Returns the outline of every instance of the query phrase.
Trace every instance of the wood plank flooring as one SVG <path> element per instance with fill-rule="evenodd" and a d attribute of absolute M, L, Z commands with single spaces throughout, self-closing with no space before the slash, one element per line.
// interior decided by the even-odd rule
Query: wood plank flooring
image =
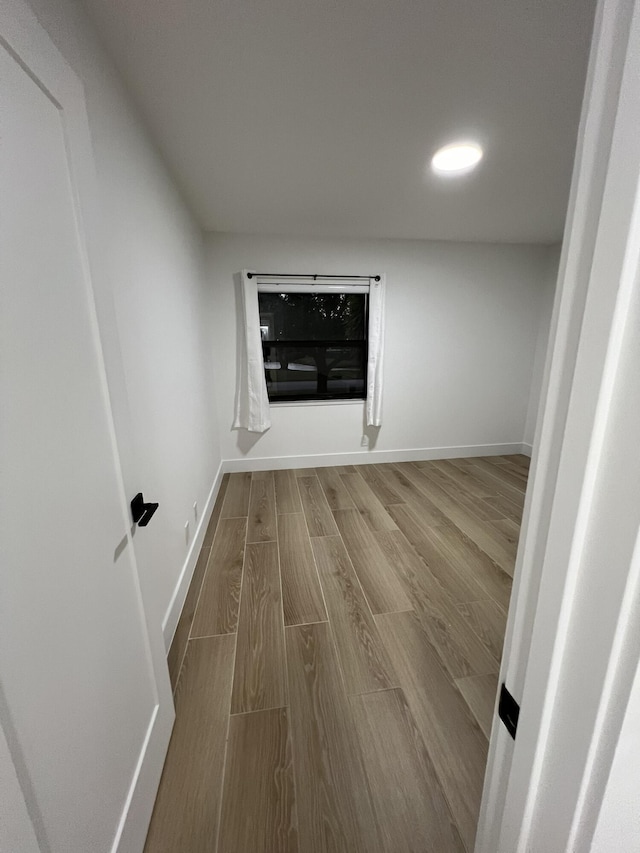
<path fill-rule="evenodd" d="M 225 795 L 221 818 L 219 849 L 229 853 L 298 853 L 297 825 L 290 740 L 287 709 L 280 708 L 258 713 L 243 714 L 231 716 L 225 777 Z"/>
<path fill-rule="evenodd" d="M 145 853 L 428 853 L 470 853 L 473 849 L 528 470 L 524 455 L 226 475 L 224 480 L 168 658 L 176 696 L 176 722 L 146 844 Z"/>

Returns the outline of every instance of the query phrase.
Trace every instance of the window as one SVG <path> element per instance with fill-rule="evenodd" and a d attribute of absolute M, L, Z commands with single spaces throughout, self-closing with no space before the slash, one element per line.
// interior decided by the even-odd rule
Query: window
<path fill-rule="evenodd" d="M 312 289 L 294 292 L 279 292 L 273 286 L 266 292 L 260 288 L 258 295 L 262 344 L 268 396 L 271 402 L 284 401 L 351 399 L 366 399 L 367 361 L 368 293 L 363 289 L 326 292 Z"/>

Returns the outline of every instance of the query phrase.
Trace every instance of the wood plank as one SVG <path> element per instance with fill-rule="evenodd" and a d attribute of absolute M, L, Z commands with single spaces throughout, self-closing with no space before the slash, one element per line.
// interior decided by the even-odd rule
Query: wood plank
<path fill-rule="evenodd" d="M 302 508 L 295 475 L 292 470 L 278 470 L 274 472 L 274 479 L 276 498 L 277 514 L 302 512 Z"/>
<path fill-rule="evenodd" d="M 222 789 L 224 759 L 229 709 L 235 638 L 229 635 L 189 642 L 176 695 L 176 719 L 145 847 L 145 853 L 174 853 L 179 850 L 194 853 L 210 853 L 214 847 L 218 829 L 219 806 Z"/>
<path fill-rule="evenodd" d="M 422 489 L 444 515 L 449 520 L 471 539 L 501 567 L 512 576 L 515 557 L 513 545 L 501 530 L 490 523 L 479 520 L 474 510 L 473 502 L 464 501 L 454 498 L 437 484 L 429 480 L 416 470 L 409 466 L 401 469 L 414 483 L 418 489 Z"/>
<path fill-rule="evenodd" d="M 503 459 L 499 462 L 497 461 L 498 457 L 478 457 L 470 460 L 470 465 L 474 465 L 481 468 L 489 474 L 492 474 L 505 483 L 522 492 L 526 491 L 529 477 L 529 469 L 525 468 Z"/>
<path fill-rule="evenodd" d="M 492 465 L 481 460 L 477 459 L 471 459 L 467 466 L 460 466 L 459 462 L 453 463 L 461 467 L 465 467 L 472 471 L 476 478 L 486 483 L 488 487 L 493 489 L 494 494 L 502 494 L 519 505 L 524 505 L 524 500 L 525 488 L 522 482 L 516 487 L 504 477 L 500 475 L 502 471 L 506 473 L 505 466 Z"/>
<path fill-rule="evenodd" d="M 334 513 L 337 525 L 357 574 L 372 612 L 379 613 L 406 610 L 411 609 L 412 605 L 393 567 L 389 562 L 358 511 L 359 510 L 341 510 Z"/>
<path fill-rule="evenodd" d="M 333 470 L 338 474 L 353 473 L 357 473 L 361 466 L 349 465 L 342 466 L 332 466 Z"/>
<path fill-rule="evenodd" d="M 441 667 L 438 658 L 416 616 L 412 613 L 396 613 L 377 616 L 376 621 L 399 677 L 412 714 L 436 771 L 464 843 L 469 851 L 473 849 L 487 757 L 487 742 L 460 693 Z"/>
<path fill-rule="evenodd" d="M 317 476 L 297 478 L 304 512 L 306 518 L 310 536 L 321 536 L 334 535 L 338 533 L 332 514 Z"/>
<path fill-rule="evenodd" d="M 521 453 L 522 454 L 506 455 L 500 457 L 505 460 L 513 462 L 514 464 L 518 464 L 524 467 L 528 470 L 531 464 L 531 456 Z"/>
<path fill-rule="evenodd" d="M 230 474 L 225 498 L 222 511 L 222 518 L 229 518 L 246 517 L 248 513 L 251 481 L 251 473 L 247 472 Z"/>
<path fill-rule="evenodd" d="M 355 505 L 364 521 L 371 530 L 393 530 L 398 528 L 396 524 L 374 492 L 362 477 L 358 474 L 342 475 L 342 479 L 352 499 L 351 507 Z"/>
<path fill-rule="evenodd" d="M 490 739 L 491 730 L 498 686 L 498 676 L 493 674 L 478 676 L 472 676 L 456 680 L 456 685 L 461 693 L 487 739 Z"/>
<path fill-rule="evenodd" d="M 231 853 L 298 853 L 298 845 L 293 773 L 287 709 L 282 708 L 231 717 L 218 850 Z"/>
<path fill-rule="evenodd" d="M 200 637 L 235 632 L 237 628 L 238 607 L 240 595 L 246 528 L 246 518 L 220 519 L 214 540 L 191 631 L 191 637 Z"/>
<path fill-rule="evenodd" d="M 483 590 L 486 595 L 465 598 L 464 602 L 490 597 L 506 611 L 510 601 L 512 585 L 511 577 L 455 525 L 449 524 L 428 530 L 428 535 L 434 546 L 438 548 L 444 559 L 456 567 L 458 572 Z"/>
<path fill-rule="evenodd" d="M 328 617 L 326 612 L 317 571 L 312 552 L 304 516 L 301 512 L 278 516 L 278 540 L 279 546 L 284 616 L 285 625 L 295 625 L 305 623 L 326 621 Z"/>
<path fill-rule="evenodd" d="M 442 511 L 422 492 L 416 486 L 404 473 L 391 464 L 382 464 L 374 466 L 388 487 L 401 495 L 403 501 L 411 504 L 420 511 L 421 516 L 427 525 L 440 524 L 447 520 Z M 421 473 L 413 468 L 413 473 L 420 479 Z"/>
<path fill-rule="evenodd" d="M 390 506 L 389 511 L 403 534 L 455 602 L 462 602 L 476 600 L 485 597 L 484 590 L 471 574 L 464 571 L 462 567 L 439 547 L 438 541 L 432 532 L 441 528 L 423 526 L 420 516 L 410 504 L 398 506 Z"/>
<path fill-rule="evenodd" d="M 379 471 L 377 465 L 362 465 L 356 470 L 375 493 L 379 500 L 385 505 L 403 503 L 405 500 L 398 490 L 394 489 L 384 474 Z"/>
<path fill-rule="evenodd" d="M 297 794 L 299 846 L 304 853 L 374 853 L 381 849 L 355 724 L 341 682 L 338 663 L 328 623 L 286 628 L 286 633 L 292 740 Z"/>
<path fill-rule="evenodd" d="M 504 518 L 495 522 L 495 527 L 500 530 L 511 544 L 513 548 L 514 564 L 520 535 L 520 524 L 517 523 L 508 518 Z"/>
<path fill-rule="evenodd" d="M 247 545 L 238 628 L 237 646 L 231 709 L 232 714 L 282 707 L 287 704 L 283 626 L 277 542 Z"/>
<path fill-rule="evenodd" d="M 400 851 L 433 851 L 439 853 L 464 853 L 464 848 L 428 753 L 410 711 L 402 690 L 389 690 L 355 697 L 352 701 L 354 707 L 365 765 L 371 788 L 373 806 L 380 823 L 383 849 L 389 853 Z"/>
<path fill-rule="evenodd" d="M 469 626 L 451 598 L 401 533 L 377 532 L 376 539 L 386 541 L 385 551 L 405 583 L 415 610 L 425 630 L 443 665 L 453 678 L 465 675 L 498 672 L 498 661 L 487 649 L 483 641 Z"/>
<path fill-rule="evenodd" d="M 180 671 L 186 650 L 198 599 L 204 579 L 207 565 L 211 551 L 211 547 L 203 547 L 200 552 L 187 593 L 182 611 L 178 621 L 167 659 L 171 685 L 174 692 L 176 687 Z"/>
<path fill-rule="evenodd" d="M 202 547 L 211 547 L 217 527 L 218 522 L 221 515 L 229 480 L 229 474 L 224 474 L 222 478 L 220 486 L 209 522 L 207 528 L 203 542 Z"/>
<path fill-rule="evenodd" d="M 504 455 L 491 457 L 496 464 L 508 464 L 510 463 L 528 472 L 530 468 L 531 458 L 523 454 L 512 454 L 510 455 Z"/>
<path fill-rule="evenodd" d="M 253 543 L 267 541 L 273 541 L 277 538 L 276 523 L 275 490 L 273 474 L 269 472 L 259 472 L 253 474 L 251 483 L 247 535 L 247 543 Z"/>
<path fill-rule="evenodd" d="M 422 467 L 427 468 L 432 467 L 439 471 L 447 478 L 455 483 L 459 489 L 469 496 L 475 499 L 479 498 L 481 499 L 495 494 L 495 489 L 488 488 L 487 485 L 475 477 L 471 469 L 456 467 L 451 460 L 441 460 Z"/>
<path fill-rule="evenodd" d="M 297 469 L 294 469 L 295 476 L 298 478 L 308 477 L 311 476 L 315 476 L 315 468 L 301 468 Z"/>
<path fill-rule="evenodd" d="M 523 514 L 523 507 L 502 495 L 496 495 L 496 496 L 485 498 L 484 502 L 490 505 L 500 512 L 505 518 L 509 519 L 520 527 Z"/>
<path fill-rule="evenodd" d="M 469 494 L 466 487 L 439 469 L 434 467 L 418 469 L 408 463 L 399 463 L 406 466 L 404 470 L 408 478 L 412 479 L 421 492 L 427 496 L 431 502 L 447 514 L 446 506 L 450 505 L 451 500 L 456 502 L 468 515 L 482 522 L 490 522 L 503 516 L 495 508 L 483 503 L 474 496 Z M 491 492 L 495 494 L 499 490 L 495 489 Z M 421 476 L 416 477 L 416 472 Z"/>
<path fill-rule="evenodd" d="M 498 462 L 499 457 L 478 457 L 473 461 L 477 463 L 481 463 L 481 467 L 488 471 L 496 470 L 498 476 L 515 487 L 525 491 L 528 480 L 529 471 L 510 461 L 502 459 Z"/>
<path fill-rule="evenodd" d="M 346 508 L 354 508 L 354 503 L 341 478 L 340 474 L 334 468 L 326 467 L 324 468 L 316 468 L 315 471 L 323 490 L 329 506 L 332 510 Z"/>
<path fill-rule="evenodd" d="M 457 605 L 462 615 L 492 655 L 499 661 L 501 661 L 507 617 L 507 613 L 492 600 L 483 600 Z"/>
<path fill-rule="evenodd" d="M 500 538 L 490 537 L 478 542 L 476 536 L 476 541 L 480 548 L 493 557 L 494 561 L 513 579 L 520 534 L 520 525 L 516 524 L 509 519 L 505 518 L 495 522 L 494 529 Z M 493 548 L 494 553 L 490 554 Z"/>
<path fill-rule="evenodd" d="M 498 464 L 505 464 L 523 475 L 528 479 L 530 469 L 531 459 L 524 455 L 506 455 L 508 456 L 497 457 L 493 457 L 494 462 Z"/>
<path fill-rule="evenodd" d="M 524 487 L 525 493 L 529 480 L 529 470 L 515 465 L 511 463 L 506 463 L 506 465 L 496 466 L 499 470 L 508 472 L 516 477 L 518 481 L 520 481 Z"/>
<path fill-rule="evenodd" d="M 377 629 L 343 542 L 340 537 L 318 537 L 313 540 L 313 549 L 329 613 L 329 617 L 343 674 L 345 685 L 348 693 L 361 693 L 388 688 L 397 684 L 390 662 L 379 636 Z"/>

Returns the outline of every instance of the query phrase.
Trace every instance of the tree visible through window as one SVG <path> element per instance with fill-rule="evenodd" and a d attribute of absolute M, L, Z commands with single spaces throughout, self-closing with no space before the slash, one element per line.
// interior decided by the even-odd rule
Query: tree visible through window
<path fill-rule="evenodd" d="M 270 401 L 342 399 L 364 399 L 366 395 L 367 345 L 367 294 L 343 292 L 327 293 L 310 291 L 278 293 L 258 292 L 260 322 L 267 387 Z"/>

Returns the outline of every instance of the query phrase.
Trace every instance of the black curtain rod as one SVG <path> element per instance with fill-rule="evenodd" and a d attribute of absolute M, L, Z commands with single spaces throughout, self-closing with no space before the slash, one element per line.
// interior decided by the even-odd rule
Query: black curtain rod
<path fill-rule="evenodd" d="M 369 280 L 373 278 L 376 281 L 381 281 L 380 275 L 374 276 L 335 275 L 309 274 L 274 274 L 248 273 L 247 276 L 250 279 L 254 277 L 260 277 L 264 278 L 268 277 L 285 278 L 289 277 L 294 278 L 313 278 L 314 280 L 321 279 L 358 279 Z"/>

